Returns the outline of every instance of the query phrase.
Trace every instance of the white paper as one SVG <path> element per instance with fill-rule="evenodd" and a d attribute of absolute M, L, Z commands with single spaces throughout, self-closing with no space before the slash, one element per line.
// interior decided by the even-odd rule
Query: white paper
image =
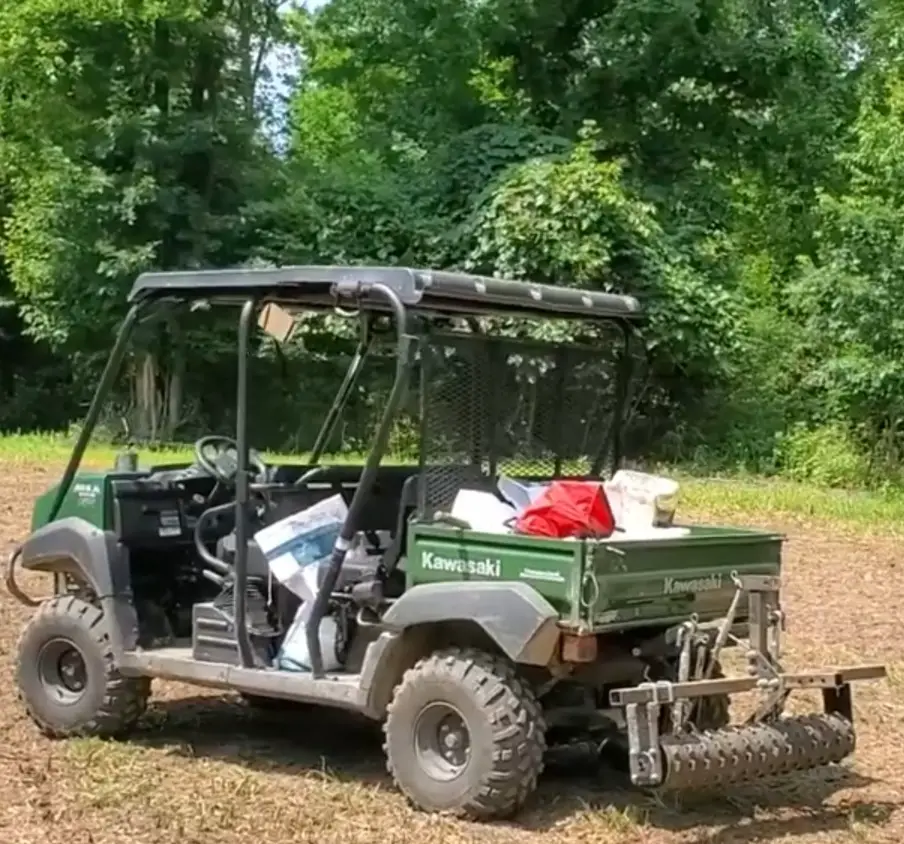
<path fill-rule="evenodd" d="M 515 509 L 519 515 L 542 494 L 548 489 L 550 483 L 526 483 L 516 480 L 504 475 L 500 475 L 497 482 L 497 486 L 501 494 Z"/>
<path fill-rule="evenodd" d="M 519 512 L 529 506 L 532 501 L 530 490 L 528 486 L 521 483 L 504 475 L 500 475 L 497 482 L 498 489 L 505 499 Z"/>
<path fill-rule="evenodd" d="M 499 500 L 494 494 L 485 491 L 472 489 L 461 489 L 456 495 L 451 511 L 451 515 L 468 523 L 473 530 L 492 533 L 511 533 L 511 526 L 506 523 L 517 516 L 517 511 L 512 507 Z"/>
<path fill-rule="evenodd" d="M 341 496 L 337 494 L 297 513 L 292 514 L 256 532 L 254 538 L 267 559 L 270 572 L 279 582 L 303 600 L 310 600 L 313 596 L 310 579 L 305 577 L 305 570 L 311 568 L 316 569 L 316 564 L 329 557 L 348 510 Z"/>
<path fill-rule="evenodd" d="M 679 526 L 657 527 L 646 526 L 638 527 L 611 535 L 608 540 L 614 542 L 639 541 L 656 541 L 684 537 L 691 534 L 690 528 Z"/>

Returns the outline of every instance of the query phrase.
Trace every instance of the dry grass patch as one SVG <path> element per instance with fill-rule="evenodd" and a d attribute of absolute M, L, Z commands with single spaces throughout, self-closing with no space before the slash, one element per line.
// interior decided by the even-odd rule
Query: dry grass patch
<path fill-rule="evenodd" d="M 0 684 L 0 790 L 0 840 L 5 844 L 108 844 L 155 842 L 243 844 L 254 839 L 272 844 L 296 842 L 455 844 L 459 842 L 519 842 L 526 844 L 605 844 L 609 842 L 745 844 L 764 841 L 896 844 L 904 840 L 904 645 L 900 642 L 898 600 L 904 593 L 904 575 L 896 521 L 887 516 L 888 502 L 857 503 L 855 518 L 843 519 L 843 502 L 829 494 L 834 511 L 792 512 L 805 492 L 728 485 L 688 482 L 687 507 L 695 519 L 712 518 L 779 529 L 788 533 L 785 601 L 789 614 L 786 662 L 795 667 L 878 660 L 889 663 L 890 681 L 864 685 L 855 699 L 860 730 L 853 764 L 776 784 L 751 786 L 704 798 L 660 801 L 572 769 L 549 771 L 533 804 L 512 824 L 474 825 L 412 812 L 385 777 L 377 729 L 333 712 L 265 717 L 250 715 L 231 698 L 157 681 L 154 702 L 139 731 L 127 742 L 45 741 L 22 715 L 11 688 L 11 652 L 28 611 L 0 595 L 0 648 L 6 680 Z M 28 456 L 4 463 L 0 524 L 7 549 L 26 533 L 32 498 L 57 476 L 59 464 L 42 469 Z M 40 591 L 43 581 L 29 577 L 27 588 Z"/>

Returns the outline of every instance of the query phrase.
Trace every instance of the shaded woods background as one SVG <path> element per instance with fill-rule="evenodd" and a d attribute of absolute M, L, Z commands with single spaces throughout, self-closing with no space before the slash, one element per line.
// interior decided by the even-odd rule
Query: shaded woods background
<path fill-rule="evenodd" d="M 61 429 L 78 422 L 135 275 L 142 270 L 274 263 L 394 263 L 454 268 L 632 292 L 651 309 L 651 363 L 632 449 L 643 456 L 713 468 L 776 472 L 838 485 L 892 482 L 900 475 L 904 394 L 904 53 L 904 12 L 895 1 L 789 0 L 333 0 L 313 14 L 276 0 L 23 0 L 0 9 L 0 392 L 0 426 L 6 429 Z M 174 441 L 223 425 L 233 398 L 232 330 L 206 318 L 144 335 L 107 424 L 127 413 L 137 434 Z M 306 326 L 289 355 L 285 381 L 265 344 L 255 365 L 260 394 L 268 403 L 258 444 L 284 448 L 309 439 L 301 430 L 320 419 L 336 387 L 330 353 L 348 341 L 332 324 Z"/>

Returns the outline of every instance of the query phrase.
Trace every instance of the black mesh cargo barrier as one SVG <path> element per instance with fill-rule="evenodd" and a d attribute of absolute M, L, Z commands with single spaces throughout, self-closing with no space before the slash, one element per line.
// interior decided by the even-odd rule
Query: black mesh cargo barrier
<path fill-rule="evenodd" d="M 443 334 L 424 339 L 420 370 L 422 405 L 421 432 L 421 463 L 425 479 L 421 504 L 429 512 L 450 507 L 456 492 L 464 485 L 473 485 L 505 473 L 512 477 L 540 479 L 595 476 L 608 469 L 615 435 L 619 392 L 618 361 L 619 339 L 598 349 L 585 346 L 562 346 L 498 337 L 477 337 Z"/>

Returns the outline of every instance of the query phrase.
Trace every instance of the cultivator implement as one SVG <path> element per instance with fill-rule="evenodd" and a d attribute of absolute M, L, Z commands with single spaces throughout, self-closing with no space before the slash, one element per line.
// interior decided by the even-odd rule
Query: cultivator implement
<path fill-rule="evenodd" d="M 629 770 L 633 784 L 670 791 L 697 790 L 785 775 L 841 762 L 855 751 L 851 682 L 885 677 L 885 666 L 871 665 L 807 673 L 785 673 L 779 662 L 783 619 L 778 603 L 779 577 L 734 577 L 736 594 L 728 614 L 717 632 L 710 666 L 730 635 L 743 595 L 748 597 L 748 677 L 709 679 L 705 670 L 696 678 L 690 677 L 690 635 L 684 636 L 680 675 L 677 682 L 650 682 L 610 692 L 610 703 L 625 710 Z M 762 702 L 744 724 L 698 732 L 684 721 L 694 701 L 711 695 L 729 695 L 753 691 L 761 693 Z M 804 689 L 820 689 L 825 711 L 801 716 L 781 715 L 790 692 Z M 672 728 L 663 733 L 665 712 L 672 713 Z"/>
<path fill-rule="evenodd" d="M 663 787 L 667 790 L 705 790 L 716 784 L 731 784 L 783 775 L 840 762 L 853 752 L 855 744 L 853 725 L 841 715 L 816 715 L 789 718 L 773 723 L 764 723 L 725 729 L 699 735 L 665 737 L 661 743 L 664 772 Z"/>

